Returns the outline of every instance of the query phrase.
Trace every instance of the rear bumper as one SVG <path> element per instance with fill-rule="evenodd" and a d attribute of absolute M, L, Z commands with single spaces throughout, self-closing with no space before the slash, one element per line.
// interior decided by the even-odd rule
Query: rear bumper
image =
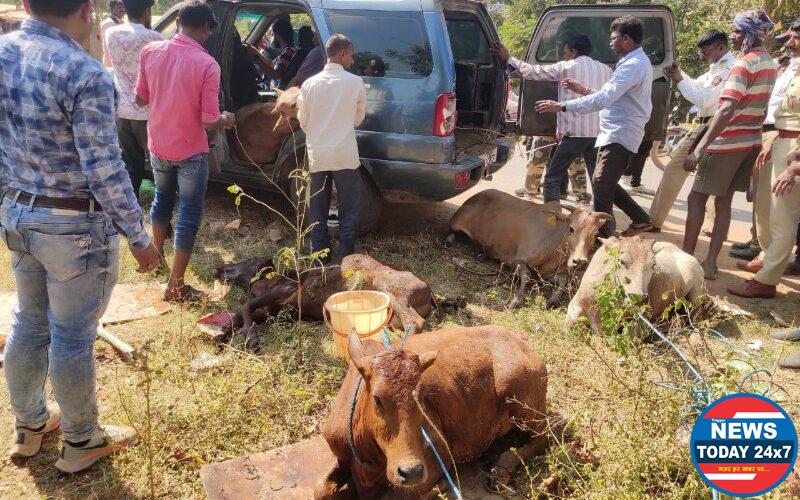
<path fill-rule="evenodd" d="M 395 202 L 436 201 L 443 201 L 458 195 L 476 184 L 482 179 L 490 176 L 506 164 L 510 157 L 514 142 L 506 138 L 499 138 L 494 141 L 496 148 L 492 149 L 492 155 L 483 158 L 472 155 L 465 156 L 456 163 L 441 163 L 437 164 L 362 158 L 362 164 L 367 167 L 385 199 Z M 458 186 L 455 181 L 459 173 L 462 181 Z M 463 172 L 469 172 L 468 179 L 463 179 Z"/>

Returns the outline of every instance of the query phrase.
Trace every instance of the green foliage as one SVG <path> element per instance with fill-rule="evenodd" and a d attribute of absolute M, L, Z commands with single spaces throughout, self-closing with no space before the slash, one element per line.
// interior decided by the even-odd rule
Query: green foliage
<path fill-rule="evenodd" d="M 635 301 L 631 300 L 618 277 L 621 266 L 619 249 L 607 247 L 608 257 L 604 262 L 607 271 L 602 280 L 594 286 L 597 292 L 596 303 L 601 317 L 602 333 L 609 347 L 619 352 L 623 355 L 627 354 L 638 336 L 639 324 L 638 314 L 645 311 L 648 306 L 637 306 Z"/>

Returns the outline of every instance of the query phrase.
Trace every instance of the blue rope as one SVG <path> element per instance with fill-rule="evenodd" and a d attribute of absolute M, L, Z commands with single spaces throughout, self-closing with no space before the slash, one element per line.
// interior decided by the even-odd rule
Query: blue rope
<path fill-rule="evenodd" d="M 440 467 L 443 472 L 448 483 L 450 487 L 456 495 L 456 498 L 460 500 L 463 499 L 462 495 L 458 487 L 454 483 L 450 474 L 440 455 L 433 442 L 428 435 L 424 428 L 421 426 L 420 428 L 422 435 L 428 446 L 432 449 Z"/>
<path fill-rule="evenodd" d="M 364 467 L 364 462 L 360 458 L 357 452 L 354 441 L 353 430 L 353 419 L 357 401 L 358 394 L 362 380 L 361 374 L 359 375 L 356 383 L 349 414 L 349 424 L 348 441 L 351 451 L 356 462 L 359 466 Z"/>

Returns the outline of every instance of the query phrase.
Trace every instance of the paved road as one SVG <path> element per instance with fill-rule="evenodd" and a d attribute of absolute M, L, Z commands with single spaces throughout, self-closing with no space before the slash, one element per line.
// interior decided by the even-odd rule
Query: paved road
<path fill-rule="evenodd" d="M 447 222 L 460 204 L 480 190 L 493 188 L 511 193 L 522 185 L 525 174 L 525 161 L 518 153 L 489 181 L 484 181 L 461 195 L 443 203 L 412 205 L 402 204 L 390 206 L 384 213 L 382 224 L 392 233 L 406 233 L 429 232 L 443 236 L 447 230 Z M 800 278 L 784 279 L 778 293 L 788 294 L 775 301 L 750 301 L 728 297 L 725 290 L 726 286 L 751 276 L 735 268 L 736 261 L 728 256 L 730 242 L 750 240 L 751 204 L 747 202 L 744 193 L 737 193 L 734 199 L 729 240 L 724 247 L 718 262 L 720 270 L 718 279 L 707 283 L 710 294 L 723 296 L 747 308 L 751 306 L 775 307 L 782 310 L 796 308 L 797 300 L 800 295 Z M 659 240 L 670 241 L 680 246 L 683 238 L 686 212 L 686 197 L 690 190 L 693 177 L 689 177 L 661 232 L 654 237 Z M 662 173 L 648 160 L 643 176 L 643 184 L 653 189 L 657 187 Z M 702 259 L 707 251 L 709 238 L 701 236 L 696 255 Z M 650 206 L 653 197 L 636 195 L 635 199 L 647 210 Z M 618 227 L 625 228 L 630 222 L 625 215 L 616 210 Z"/>

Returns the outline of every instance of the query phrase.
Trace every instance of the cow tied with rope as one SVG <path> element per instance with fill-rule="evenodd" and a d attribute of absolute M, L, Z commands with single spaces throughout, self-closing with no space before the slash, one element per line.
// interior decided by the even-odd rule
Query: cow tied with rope
<path fill-rule="evenodd" d="M 500 438 L 509 435 L 519 423 L 524 423 L 526 443 L 515 451 L 502 453 L 492 465 L 492 478 L 504 484 L 521 461 L 539 453 L 546 447 L 546 401 L 547 373 L 543 361 L 518 334 L 496 326 L 448 328 L 409 337 L 402 346 L 389 349 L 371 339 L 363 343 L 357 334 L 351 334 L 349 340 L 350 367 L 327 420 L 324 436 L 337 460 L 332 469 L 319 480 L 315 489 L 315 498 L 378 498 L 387 493 L 403 498 L 419 498 L 428 495 L 441 481 L 443 474 L 432 447 L 426 445 L 425 435 L 429 435 L 444 462 L 448 465 L 473 461 L 483 454 Z"/>

